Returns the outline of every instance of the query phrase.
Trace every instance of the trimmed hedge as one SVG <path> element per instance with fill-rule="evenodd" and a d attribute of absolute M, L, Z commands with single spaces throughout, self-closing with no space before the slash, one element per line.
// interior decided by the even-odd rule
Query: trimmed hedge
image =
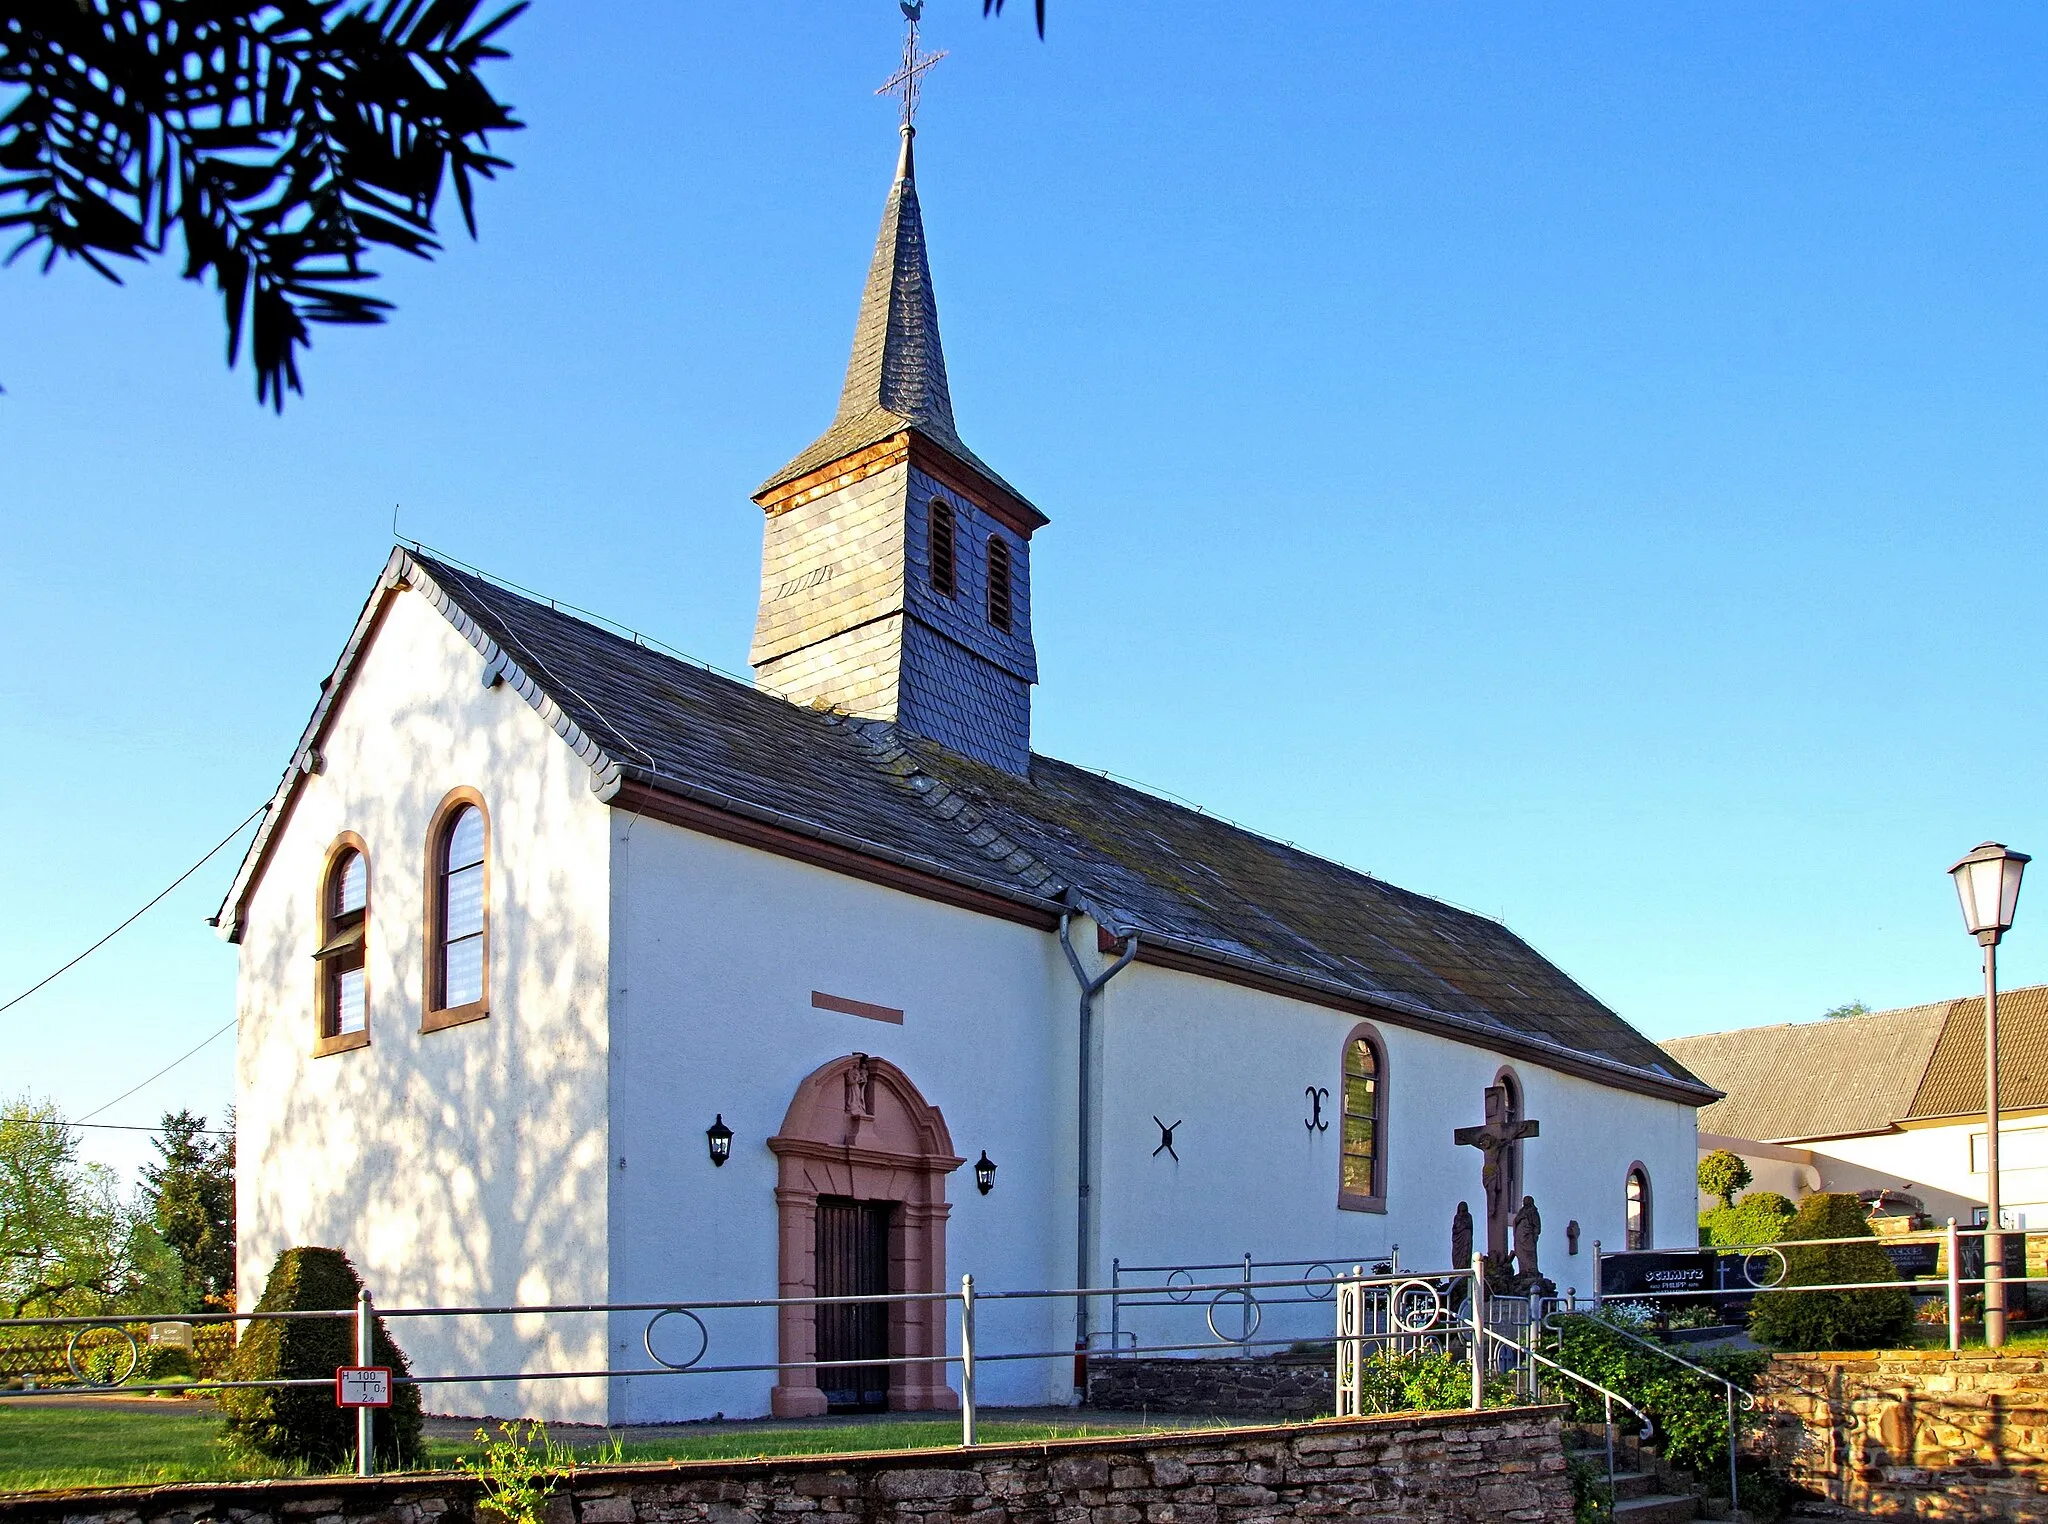
<path fill-rule="evenodd" d="M 1778 1289 L 1758 1293 L 1752 1305 L 1750 1332 L 1758 1342 L 1790 1350 L 1881 1349 L 1899 1344 L 1914 1323 L 1914 1306 L 1908 1291 L 1896 1289 L 1805 1291 Z M 1783 1287 L 1839 1285 L 1846 1283 L 1896 1281 L 1900 1275 L 1869 1227 L 1864 1206 L 1854 1194 L 1818 1192 L 1803 1199 L 1781 1238 L 1787 1266 Z M 1864 1238 L 1870 1242 L 1795 1247 L 1799 1239 Z"/>
<path fill-rule="evenodd" d="M 1712 1208 L 1700 1214 L 1701 1242 L 1703 1246 L 1735 1246 L 1772 1243 L 1781 1237 L 1797 1213 L 1794 1204 L 1780 1193 L 1766 1190 L 1749 1192 L 1738 1204 Z"/>
<path fill-rule="evenodd" d="M 333 1382 L 338 1367 L 355 1364 L 354 1323 L 347 1319 L 253 1320 L 240 1338 L 228 1371 L 228 1380 L 319 1379 L 321 1385 L 289 1388 L 231 1388 L 220 1391 L 218 1401 L 227 1421 L 224 1437 L 232 1446 L 274 1459 L 299 1462 L 316 1469 L 332 1469 L 353 1455 L 356 1439 L 356 1413 L 336 1406 Z M 256 1310 L 266 1312 L 353 1309 L 362 1283 L 347 1256 L 339 1249 L 296 1246 L 279 1254 Z M 418 1388 L 394 1383 L 392 1407 L 375 1411 L 375 1449 L 381 1466 L 403 1466 L 421 1453 L 422 1416 Z M 373 1363 L 391 1368 L 395 1377 L 409 1372 L 409 1365 L 379 1317 L 373 1323 Z"/>

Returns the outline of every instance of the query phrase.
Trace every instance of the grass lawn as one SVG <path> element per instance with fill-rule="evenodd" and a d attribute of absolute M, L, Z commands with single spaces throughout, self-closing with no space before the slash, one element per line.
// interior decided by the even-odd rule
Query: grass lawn
<path fill-rule="evenodd" d="M 68 1406 L 0 1403 L 0 1492 L 298 1475 L 290 1468 L 235 1461 L 215 1442 L 220 1420 L 207 1408 L 167 1401 Z M 781 1428 L 700 1426 L 623 1446 L 626 1461 L 717 1459 L 942 1447 L 959 1442 L 957 1419 L 888 1421 Z M 1133 1431 L 1130 1427 L 995 1421 L 980 1425 L 983 1443 L 1021 1442 Z M 429 1438 L 425 1469 L 447 1470 L 480 1451 L 473 1441 Z M 609 1437 L 595 1433 L 570 1441 L 579 1453 L 590 1455 L 609 1446 Z"/>

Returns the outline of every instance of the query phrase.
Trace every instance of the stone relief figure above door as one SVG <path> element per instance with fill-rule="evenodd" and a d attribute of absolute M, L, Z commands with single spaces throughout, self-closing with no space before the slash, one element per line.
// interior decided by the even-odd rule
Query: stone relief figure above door
<path fill-rule="evenodd" d="M 782 1297 L 939 1291 L 946 1287 L 946 1176 L 961 1165 L 942 1115 L 895 1064 L 856 1052 L 824 1065 L 800 1082 L 778 1133 L 767 1142 L 778 1158 L 779 1292 Z M 779 1317 L 779 1379 L 770 1395 L 776 1416 L 813 1416 L 837 1409 L 944 1410 L 959 1406 L 945 1369 L 946 1302 L 891 1304 L 879 1313 L 865 1308 L 784 1307 Z M 804 1364 L 819 1359 L 859 1361 L 909 1360 L 901 1365 L 853 1365 L 822 1372 Z"/>

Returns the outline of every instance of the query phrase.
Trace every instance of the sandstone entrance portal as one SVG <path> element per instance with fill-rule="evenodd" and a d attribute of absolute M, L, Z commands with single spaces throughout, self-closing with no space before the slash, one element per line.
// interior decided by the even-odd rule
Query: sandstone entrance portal
<path fill-rule="evenodd" d="M 937 1292 L 947 1285 L 945 1176 L 961 1165 L 943 1118 L 898 1067 L 858 1052 L 824 1065 L 800 1083 L 777 1135 L 767 1142 L 780 1161 L 777 1185 L 781 1297 L 839 1294 L 848 1274 L 893 1293 Z M 876 1406 L 884 1389 L 891 1411 L 956 1409 L 959 1399 L 946 1380 L 947 1302 L 891 1303 L 883 1315 L 847 1318 L 844 1309 L 784 1307 L 779 1315 L 779 1378 L 770 1395 L 776 1416 L 816 1416 L 835 1406 Z M 857 1372 L 821 1372 L 801 1364 L 815 1359 L 883 1357 L 911 1361 Z M 854 1270 L 834 1258 L 843 1239 L 864 1263 Z M 862 1250 L 856 1240 L 868 1232 L 876 1241 Z"/>

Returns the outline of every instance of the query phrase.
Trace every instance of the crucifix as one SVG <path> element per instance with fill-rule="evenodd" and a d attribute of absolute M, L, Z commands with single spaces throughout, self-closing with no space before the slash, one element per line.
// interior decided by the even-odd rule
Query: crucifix
<path fill-rule="evenodd" d="M 1537 1121 L 1518 1118 L 1506 1087 L 1498 1084 L 1485 1089 L 1485 1125 L 1459 1128 L 1454 1131 L 1454 1144 L 1479 1148 L 1483 1159 L 1482 1178 L 1487 1210 L 1487 1258 L 1493 1266 L 1504 1266 L 1508 1252 L 1510 1227 L 1518 1203 L 1512 1198 L 1519 1185 L 1519 1171 L 1514 1168 L 1519 1140 L 1539 1135 L 1540 1125 Z"/>
<path fill-rule="evenodd" d="M 899 0 L 899 7 L 906 20 L 902 67 L 874 93 L 899 95 L 902 101 L 901 124 L 905 136 L 914 135 L 914 116 L 923 76 L 947 55 L 945 51 L 929 54 L 919 53 L 918 32 L 924 0 Z"/>

